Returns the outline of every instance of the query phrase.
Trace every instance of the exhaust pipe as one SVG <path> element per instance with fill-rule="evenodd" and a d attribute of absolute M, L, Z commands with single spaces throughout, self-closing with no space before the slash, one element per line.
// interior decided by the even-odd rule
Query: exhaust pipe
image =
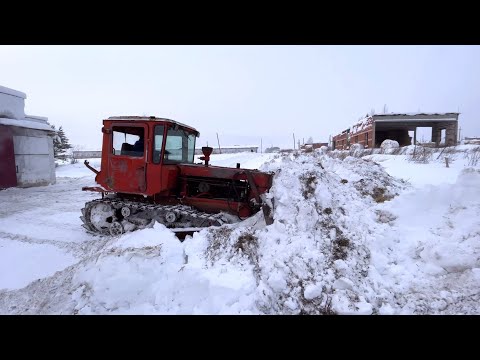
<path fill-rule="evenodd" d="M 213 148 L 211 147 L 202 147 L 202 151 L 204 155 L 205 156 L 200 157 L 200 160 L 204 160 L 205 162 L 205 166 L 208 167 L 209 159 L 210 161 L 210 156 L 213 151 Z"/>

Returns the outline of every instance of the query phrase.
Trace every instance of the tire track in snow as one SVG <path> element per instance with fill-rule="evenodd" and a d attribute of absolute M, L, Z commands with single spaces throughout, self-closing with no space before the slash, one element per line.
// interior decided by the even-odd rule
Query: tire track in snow
<path fill-rule="evenodd" d="M 18 234 L 14 234 L 0 231 L 0 238 L 32 244 L 51 245 L 66 251 L 70 253 L 75 257 L 82 258 L 97 251 L 104 246 L 109 239 L 108 238 L 100 237 L 97 239 L 92 240 L 81 243 L 64 242 L 62 241 L 46 239 L 38 239 L 23 235 Z"/>

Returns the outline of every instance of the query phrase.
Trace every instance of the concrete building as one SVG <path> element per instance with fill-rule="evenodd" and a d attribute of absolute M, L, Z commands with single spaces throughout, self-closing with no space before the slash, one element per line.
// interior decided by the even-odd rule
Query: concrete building
<path fill-rule="evenodd" d="M 74 158 L 77 159 L 82 159 L 97 158 L 101 158 L 102 154 L 102 151 L 90 150 L 80 150 L 78 151 L 73 151 L 72 153 Z"/>
<path fill-rule="evenodd" d="M 323 146 L 327 146 L 328 148 L 328 143 L 312 143 L 310 144 L 304 144 L 300 146 L 300 149 L 303 150 L 307 151 L 321 148 Z"/>
<path fill-rule="evenodd" d="M 26 115 L 24 111 L 26 94 L 15 90 L 0 86 L 0 189 L 17 186 L 22 187 L 39 186 L 51 184 L 56 182 L 53 146 L 53 139 L 55 133 L 47 122 L 48 118 L 36 116 Z"/>
<path fill-rule="evenodd" d="M 444 145 L 449 146 L 457 145 L 458 129 L 458 119 L 459 113 L 417 113 L 415 114 L 379 114 L 365 117 L 354 125 L 332 138 L 332 149 L 337 149 L 342 150 L 349 149 L 350 145 L 356 143 L 362 144 L 366 148 L 379 147 L 384 140 L 389 139 L 397 141 L 401 147 L 417 143 L 416 135 L 417 133 L 417 128 L 431 127 L 431 142 L 438 146 L 440 145 L 442 137 L 442 131 L 445 131 L 445 140 Z M 409 132 L 412 132 L 411 137 Z"/>
<path fill-rule="evenodd" d="M 480 145 L 480 137 L 465 137 L 464 142 L 465 145 Z"/>
<path fill-rule="evenodd" d="M 235 145 L 231 146 L 222 146 L 221 149 L 221 153 L 224 154 L 230 153 L 251 152 L 258 152 L 258 146 L 252 145 Z M 201 147 L 195 149 L 195 155 L 198 155 L 203 154 L 201 148 Z M 219 154 L 220 152 L 218 148 L 219 147 L 213 147 L 213 151 L 212 154 Z"/>

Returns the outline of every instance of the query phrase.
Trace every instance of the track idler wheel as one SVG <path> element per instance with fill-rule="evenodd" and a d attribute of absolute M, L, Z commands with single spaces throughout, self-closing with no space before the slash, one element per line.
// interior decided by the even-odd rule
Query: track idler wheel
<path fill-rule="evenodd" d="M 125 231 L 123 226 L 120 222 L 116 221 L 114 221 L 110 224 L 109 229 L 109 231 L 112 236 L 117 236 L 123 234 Z"/>

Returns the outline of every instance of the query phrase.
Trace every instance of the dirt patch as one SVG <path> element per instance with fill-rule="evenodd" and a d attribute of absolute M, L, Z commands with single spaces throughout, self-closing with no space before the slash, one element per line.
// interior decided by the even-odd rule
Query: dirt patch
<path fill-rule="evenodd" d="M 350 247 L 350 240 L 346 238 L 343 234 L 340 229 L 337 228 L 337 234 L 336 238 L 333 242 L 332 256 L 334 261 L 337 260 L 344 260 L 346 259 L 348 254 L 348 250 Z"/>
<path fill-rule="evenodd" d="M 204 254 L 207 259 L 213 262 L 221 257 L 223 253 L 223 249 L 225 248 L 227 244 L 233 229 L 226 227 L 222 227 L 217 229 L 210 229 L 208 238 L 209 242 Z"/>
<path fill-rule="evenodd" d="M 305 173 L 307 174 L 303 174 L 300 178 L 302 185 L 302 194 L 305 199 L 307 199 L 313 196 L 316 188 L 317 180 L 316 175 L 313 173 Z"/>
<path fill-rule="evenodd" d="M 209 242 L 204 254 L 207 260 L 213 263 L 223 258 L 230 261 L 239 256 L 241 257 L 245 256 L 254 267 L 254 274 L 258 281 L 260 277 L 260 271 L 258 251 L 258 238 L 247 227 L 240 235 L 233 233 L 233 229 L 229 228 L 221 228 L 210 231 Z"/>
<path fill-rule="evenodd" d="M 389 200 L 393 199 L 396 194 L 392 194 L 385 186 L 390 185 L 384 180 L 388 180 L 383 178 L 383 181 L 369 181 L 365 179 L 361 179 L 354 184 L 355 188 L 364 196 L 371 196 L 374 201 L 378 203 L 382 203 Z"/>
<path fill-rule="evenodd" d="M 386 194 L 386 189 L 384 188 L 376 187 L 373 189 L 373 193 L 371 195 L 375 202 L 380 203 L 390 200 L 394 197 Z"/>

